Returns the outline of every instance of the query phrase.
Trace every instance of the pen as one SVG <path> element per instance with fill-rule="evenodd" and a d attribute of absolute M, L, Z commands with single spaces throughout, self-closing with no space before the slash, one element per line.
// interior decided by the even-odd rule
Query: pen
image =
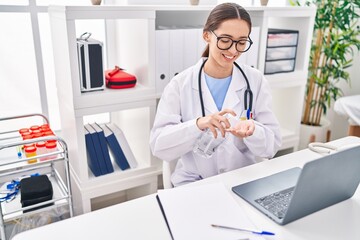
<path fill-rule="evenodd" d="M 256 231 L 245 229 L 232 227 L 219 225 L 213 224 L 210 225 L 213 227 L 227 229 L 232 230 L 236 230 L 240 231 L 249 232 L 254 234 L 265 235 L 274 235 L 276 234 L 271 232 L 265 231 Z"/>

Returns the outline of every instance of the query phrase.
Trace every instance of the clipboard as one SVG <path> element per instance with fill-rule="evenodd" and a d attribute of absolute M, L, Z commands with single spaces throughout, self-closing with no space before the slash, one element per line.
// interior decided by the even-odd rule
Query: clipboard
<path fill-rule="evenodd" d="M 215 228 L 210 225 L 215 224 L 251 229 L 256 229 L 241 207 L 240 207 L 231 194 L 222 183 L 209 184 L 194 186 L 184 186 L 171 189 L 159 190 L 156 197 L 160 208 L 172 239 L 176 240 L 199 239 L 216 240 L 220 239 L 225 240 L 232 240 L 242 238 L 247 238 L 251 240 L 265 240 L 262 236 L 249 233 Z"/>

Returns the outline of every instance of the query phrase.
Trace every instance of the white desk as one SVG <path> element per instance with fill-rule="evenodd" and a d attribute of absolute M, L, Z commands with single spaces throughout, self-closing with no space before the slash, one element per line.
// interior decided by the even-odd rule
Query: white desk
<path fill-rule="evenodd" d="M 243 168 L 187 185 L 188 186 L 222 181 L 229 191 L 257 227 L 277 233 L 275 237 L 266 238 L 268 239 L 287 240 L 319 240 L 360 239 L 360 233 L 358 229 L 360 225 L 360 187 L 352 198 L 293 222 L 284 226 L 278 225 L 234 194 L 230 189 L 235 185 L 245 182 L 296 166 L 302 167 L 307 161 L 321 157 L 320 155 L 307 149 L 291 154 Z M 158 240 L 171 239 L 154 194 L 79 216 L 32 230 L 18 234 L 12 240 L 71 239 L 154 239 Z M 360 138 L 354 137 L 347 137 L 331 142 L 334 146 L 342 146 L 354 143 L 360 143 Z"/>

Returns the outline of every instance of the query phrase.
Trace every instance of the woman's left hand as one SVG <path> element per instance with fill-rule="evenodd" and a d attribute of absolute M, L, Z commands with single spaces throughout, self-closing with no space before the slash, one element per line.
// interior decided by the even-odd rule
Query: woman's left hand
<path fill-rule="evenodd" d="M 240 120 L 239 123 L 238 121 L 234 127 L 229 127 L 231 128 L 226 129 L 226 131 L 231 133 L 235 136 L 240 138 L 244 138 L 252 135 L 255 129 L 255 124 L 253 120 L 251 119 L 249 120 Z"/>

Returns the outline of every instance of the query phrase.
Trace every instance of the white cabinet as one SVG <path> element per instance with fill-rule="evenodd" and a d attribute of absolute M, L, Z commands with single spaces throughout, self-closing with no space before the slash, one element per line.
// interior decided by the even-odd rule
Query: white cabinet
<path fill-rule="evenodd" d="M 49 6 L 49 11 L 54 52 L 56 77 L 61 116 L 63 138 L 68 142 L 73 190 L 75 213 L 90 212 L 92 199 L 120 191 L 126 191 L 129 198 L 155 192 L 157 187 L 157 179 L 161 172 L 161 162 L 152 156 L 148 144 L 149 136 L 156 110 L 156 103 L 160 93 L 156 91 L 156 72 L 158 72 L 156 62 L 156 32 L 163 28 L 180 29 L 190 26 L 201 28 L 213 6 L 189 6 L 70 6 Z M 290 73 L 276 74 L 267 76 L 274 94 L 274 109 L 282 127 L 283 141 L 283 149 L 290 148 L 297 148 L 299 137 L 299 131 L 304 92 L 307 75 L 307 69 L 315 12 L 315 8 L 305 7 L 285 7 L 281 8 L 263 7 L 247 7 L 255 27 L 259 27 L 260 40 L 258 44 L 258 51 L 257 65 L 260 70 L 264 71 L 267 32 L 268 28 L 281 28 L 298 30 L 300 35 L 295 71 Z M 107 89 L 95 92 L 81 93 L 76 50 L 76 22 L 94 19 L 104 20 L 104 28 L 106 33 L 105 46 L 107 59 L 105 69 L 111 68 L 116 64 L 136 75 L 138 81 L 135 88 L 116 90 Z M 139 164 L 139 168 L 122 171 L 115 171 L 114 173 L 94 178 L 87 165 L 85 143 L 83 127 L 85 116 L 102 113 L 110 113 L 111 121 L 115 122 L 124 132 L 129 141 Z"/>

